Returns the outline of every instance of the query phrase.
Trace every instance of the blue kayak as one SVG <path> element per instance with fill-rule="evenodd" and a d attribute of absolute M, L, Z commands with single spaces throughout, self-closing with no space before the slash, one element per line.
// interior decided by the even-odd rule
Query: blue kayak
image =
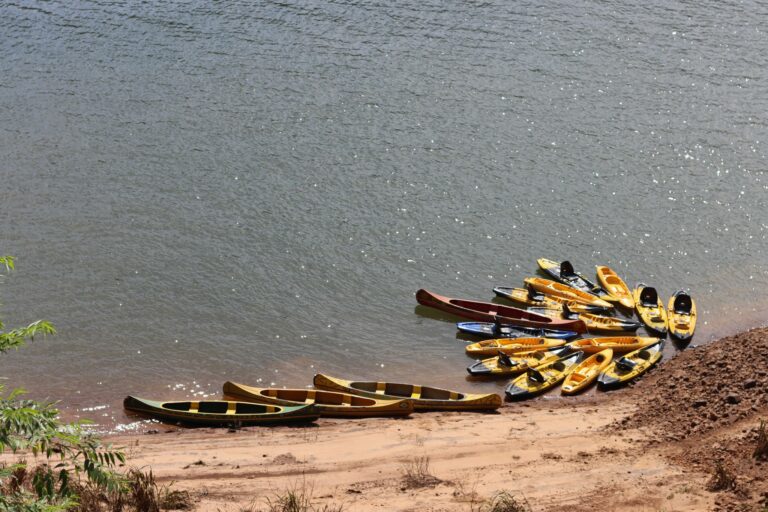
<path fill-rule="evenodd" d="M 512 324 L 501 324 L 486 322 L 458 322 L 457 327 L 460 332 L 491 338 L 510 338 L 533 337 L 543 337 L 547 338 L 571 340 L 577 337 L 579 333 L 572 331 L 565 331 L 540 328 L 533 328 L 517 326 Z"/>

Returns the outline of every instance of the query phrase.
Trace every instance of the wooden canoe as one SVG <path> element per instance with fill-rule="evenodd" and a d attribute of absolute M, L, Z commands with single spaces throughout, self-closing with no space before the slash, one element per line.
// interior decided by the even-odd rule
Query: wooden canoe
<path fill-rule="evenodd" d="M 678 290 L 669 300 L 668 315 L 668 326 L 670 334 L 677 339 L 682 341 L 686 341 L 692 338 L 695 328 L 697 315 L 695 302 L 691 296 L 682 290 Z"/>
<path fill-rule="evenodd" d="M 427 386 L 376 381 L 351 381 L 320 374 L 316 374 L 313 381 L 316 388 L 342 392 L 370 398 L 396 400 L 406 398 L 412 400 L 416 411 L 451 410 L 461 411 L 482 410 L 493 410 L 501 407 L 502 403 L 501 397 L 496 394 L 469 394 Z"/>
<path fill-rule="evenodd" d="M 598 385 L 604 388 L 615 387 L 634 379 L 648 370 L 661 359 L 664 345 L 664 340 L 658 340 L 656 343 L 630 353 L 618 359 L 612 363 L 602 372 L 598 378 Z"/>
<path fill-rule="evenodd" d="M 583 391 L 596 381 L 602 371 L 606 369 L 612 362 L 613 352 L 611 349 L 605 349 L 587 358 L 574 367 L 564 380 L 562 385 L 561 392 L 567 395 L 572 395 Z"/>
<path fill-rule="evenodd" d="M 136 412 L 159 419 L 172 422 L 188 424 L 213 426 L 277 424 L 314 421 L 319 417 L 319 413 L 313 404 L 293 407 L 257 404 L 245 402 L 217 400 L 193 401 L 156 401 L 129 396 L 124 399 L 124 409 Z"/>
<path fill-rule="evenodd" d="M 561 297 L 545 295 L 530 288 L 526 289 L 510 287 L 495 287 L 493 290 L 497 296 L 510 300 L 528 307 L 544 307 L 554 309 L 561 309 L 567 304 L 571 311 L 578 312 L 596 312 L 605 311 L 605 308 L 600 307 L 567 300 Z"/>
<path fill-rule="evenodd" d="M 570 347 L 576 350 L 581 350 L 588 354 L 592 354 L 597 353 L 606 349 L 611 349 L 615 353 L 625 353 L 634 351 L 652 345 L 660 340 L 654 337 L 624 336 L 616 337 L 582 338 L 569 344 Z"/>
<path fill-rule="evenodd" d="M 546 273 L 558 281 L 569 286 L 597 296 L 605 300 L 608 295 L 607 291 L 602 288 L 598 285 L 590 280 L 580 272 L 576 272 L 569 261 L 557 262 L 544 258 L 539 258 L 537 262 L 540 268 Z"/>
<path fill-rule="evenodd" d="M 328 417 L 351 417 L 406 416 L 412 413 L 414 409 L 413 403 L 410 399 L 387 400 L 377 399 L 330 391 L 309 389 L 291 389 L 263 388 L 253 387 L 228 381 L 223 386 L 223 391 L 226 396 L 234 397 L 239 400 L 288 406 L 311 404 L 315 405 L 321 416 Z"/>
<path fill-rule="evenodd" d="M 498 356 L 482 360 L 470 365 L 467 369 L 468 373 L 475 377 L 506 377 L 518 374 L 529 369 L 548 363 L 560 358 L 568 349 L 565 347 L 548 351 L 541 351 L 525 352 L 511 355 L 507 355 L 502 352 Z"/>
<path fill-rule="evenodd" d="M 561 339 L 535 338 L 501 338 L 497 339 L 489 339 L 466 345 L 465 350 L 466 354 L 472 357 L 491 357 L 501 352 L 508 355 L 517 353 L 541 350 L 549 350 L 554 348 L 561 347 L 565 344 L 565 340 Z"/>
<path fill-rule="evenodd" d="M 667 313 L 663 303 L 655 288 L 647 286 L 643 283 L 638 283 L 633 292 L 633 297 L 635 301 L 635 307 L 639 317 L 648 329 L 662 335 L 666 335 L 668 329 L 667 324 Z"/>
<path fill-rule="evenodd" d="M 572 313 L 566 304 L 562 310 L 544 308 L 532 308 L 535 312 L 556 317 L 577 318 L 585 323 L 588 332 L 625 332 L 638 330 L 641 324 L 633 320 L 624 319 L 587 313 Z"/>
<path fill-rule="evenodd" d="M 578 337 L 579 333 L 572 331 L 565 331 L 549 329 L 522 327 L 511 324 L 501 324 L 489 322 L 458 322 L 457 327 L 460 332 L 489 338 L 510 338 L 533 337 L 539 337 L 563 339 L 569 340 Z"/>
<path fill-rule="evenodd" d="M 506 396 L 511 400 L 524 399 L 543 392 L 559 384 L 581 360 L 583 353 L 578 351 L 546 364 L 530 369 L 524 374 L 519 376 L 510 383 L 505 390 Z"/>
<path fill-rule="evenodd" d="M 559 298 L 565 302 L 575 302 L 592 306 L 599 309 L 608 310 L 614 308 L 610 303 L 603 300 L 594 295 L 551 280 L 535 277 L 531 277 L 524 280 L 526 287 L 530 287 L 538 292 L 555 298 Z"/>
<path fill-rule="evenodd" d="M 435 294 L 421 288 L 416 295 L 417 301 L 422 305 L 435 308 L 448 313 L 479 321 L 487 322 L 510 323 L 522 326 L 575 331 L 580 333 L 585 331 L 586 327 L 580 320 L 564 319 L 555 319 L 547 316 L 529 312 L 516 308 L 492 303 L 450 298 Z"/>
<path fill-rule="evenodd" d="M 617 273 L 607 266 L 596 266 L 596 272 L 598 279 L 603 287 L 610 295 L 605 299 L 613 302 L 617 302 L 626 308 L 630 309 L 634 309 L 635 305 L 631 291 L 626 284 Z"/>

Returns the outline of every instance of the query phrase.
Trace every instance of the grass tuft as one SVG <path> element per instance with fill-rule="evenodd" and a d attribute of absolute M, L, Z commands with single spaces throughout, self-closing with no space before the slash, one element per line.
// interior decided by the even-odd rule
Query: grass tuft
<path fill-rule="evenodd" d="M 526 497 L 518 498 L 506 491 L 502 491 L 494 494 L 489 502 L 487 510 L 489 512 L 532 512 L 532 508 Z"/>
<path fill-rule="evenodd" d="M 736 476 L 724 467 L 723 462 L 717 462 L 714 473 L 706 485 L 707 490 L 714 492 L 729 490 L 736 490 Z"/>
<path fill-rule="evenodd" d="M 409 489 L 429 487 L 433 487 L 443 481 L 431 474 L 430 469 L 430 458 L 426 455 L 411 459 L 406 463 L 402 465 L 403 475 L 402 481 L 404 489 Z"/>
<path fill-rule="evenodd" d="M 292 487 L 287 489 L 271 498 L 267 498 L 267 508 L 266 512 L 343 512 L 343 505 L 328 505 L 316 506 L 312 504 L 312 500 L 314 488 L 312 484 L 308 484 L 305 479 L 300 482 L 298 482 Z"/>
<path fill-rule="evenodd" d="M 757 432 L 757 440 L 756 447 L 752 456 L 756 459 L 766 461 L 764 460 L 768 460 L 768 433 L 766 430 L 766 422 L 763 420 L 761 420 L 760 425 Z"/>

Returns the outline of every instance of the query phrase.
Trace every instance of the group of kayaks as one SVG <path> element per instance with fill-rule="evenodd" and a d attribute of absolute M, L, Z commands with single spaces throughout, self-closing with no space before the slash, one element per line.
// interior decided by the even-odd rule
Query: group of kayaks
<path fill-rule="evenodd" d="M 632 292 L 615 272 L 604 266 L 597 266 L 598 285 L 574 270 L 570 263 L 539 259 L 540 268 L 555 280 L 532 277 L 524 280 L 525 288 L 496 287 L 495 294 L 528 308 L 524 309 L 497 303 L 447 298 L 422 289 L 415 294 L 419 303 L 472 320 L 457 323 L 458 331 L 487 339 L 466 345 L 466 354 L 478 360 L 466 369 L 472 377 L 502 377 L 511 379 L 505 390 L 508 399 L 522 399 L 536 395 L 560 385 L 563 394 L 570 395 L 583 391 L 596 382 L 602 387 L 616 386 L 634 379 L 645 372 L 661 359 L 667 331 L 678 340 L 690 340 L 696 325 L 696 306 L 691 296 L 680 290 L 671 297 L 667 311 L 655 289 L 640 283 Z M 225 425 L 268 425 L 314 421 L 320 417 L 360 418 L 380 416 L 406 416 L 416 411 L 485 411 L 500 408 L 503 401 L 498 394 L 470 394 L 428 386 L 377 381 L 350 381 L 318 373 L 314 378 L 314 389 L 261 388 L 227 381 L 223 386 L 224 400 L 157 401 L 129 396 L 124 399 L 124 409 L 162 420 L 185 424 L 218 426 Z M 636 311 L 643 324 L 658 338 L 614 334 L 638 329 L 641 323 L 608 315 L 620 308 Z M 581 333 L 606 332 L 614 336 L 578 338 Z"/>
<path fill-rule="evenodd" d="M 314 378 L 314 389 L 260 388 L 228 381 L 223 386 L 224 400 L 182 401 L 164 401 L 150 400 L 129 396 L 124 399 L 124 409 L 162 420 L 184 424 L 217 426 L 226 425 L 269 425 L 315 421 L 321 417 L 352 418 L 407 416 L 414 412 L 447 410 L 462 411 L 480 411 L 498 409 L 503 403 L 497 394 L 468 394 L 429 386 L 371 381 L 351 381 L 317 373 Z"/>
<path fill-rule="evenodd" d="M 466 369 L 474 377 L 497 377 L 512 378 L 505 390 L 508 399 L 521 399 L 536 395 L 560 385 L 563 394 L 570 395 L 583 391 L 596 382 L 603 388 L 614 387 L 635 379 L 661 359 L 667 332 L 677 340 L 686 341 L 692 338 L 696 323 L 696 306 L 690 295 L 681 290 L 672 295 L 666 310 L 655 289 L 641 283 L 631 291 L 615 271 L 606 266 L 597 266 L 598 285 L 574 270 L 569 261 L 558 263 L 544 258 L 537 260 L 541 270 L 556 280 L 533 277 L 524 280 L 524 288 L 497 287 L 493 290 L 496 295 L 526 307 L 524 309 L 497 303 L 448 298 L 421 289 L 415 295 L 420 304 L 472 320 L 456 324 L 460 332 L 488 339 L 466 345 L 466 354 L 478 360 Z M 642 323 L 611 315 L 618 310 L 628 314 L 634 310 Z M 652 336 L 618 335 L 639 329 L 643 323 Z M 614 335 L 576 339 L 580 334 L 600 332 Z"/>

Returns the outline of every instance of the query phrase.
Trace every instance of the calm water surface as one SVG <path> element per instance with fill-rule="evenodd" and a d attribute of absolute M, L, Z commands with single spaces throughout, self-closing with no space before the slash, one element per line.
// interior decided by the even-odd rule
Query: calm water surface
<path fill-rule="evenodd" d="M 55 323 L 60 334 L 0 358 L 0 374 L 38 398 L 58 398 L 70 414 L 91 417 L 104 427 L 127 422 L 119 403 L 127 393 L 157 398 L 217 396 L 224 380 L 287 386 L 306 386 L 317 370 L 342 376 L 412 380 L 463 389 L 501 391 L 501 385 L 465 382 L 467 359 L 449 318 L 416 313 L 414 291 L 421 286 L 450 296 L 490 299 L 494 285 L 518 285 L 536 270 L 535 258 L 569 259 L 589 275 L 596 264 L 609 264 L 631 284 L 641 280 L 656 286 L 664 296 L 688 287 L 699 303 L 701 321 L 695 344 L 766 322 L 768 271 L 768 182 L 765 145 L 768 138 L 768 6 L 750 2 L 558 2 L 348 2 L 114 2 L 0 1 L 0 253 L 18 256 L 17 271 L 0 282 L 3 320 L 11 327 L 44 317 Z"/>

